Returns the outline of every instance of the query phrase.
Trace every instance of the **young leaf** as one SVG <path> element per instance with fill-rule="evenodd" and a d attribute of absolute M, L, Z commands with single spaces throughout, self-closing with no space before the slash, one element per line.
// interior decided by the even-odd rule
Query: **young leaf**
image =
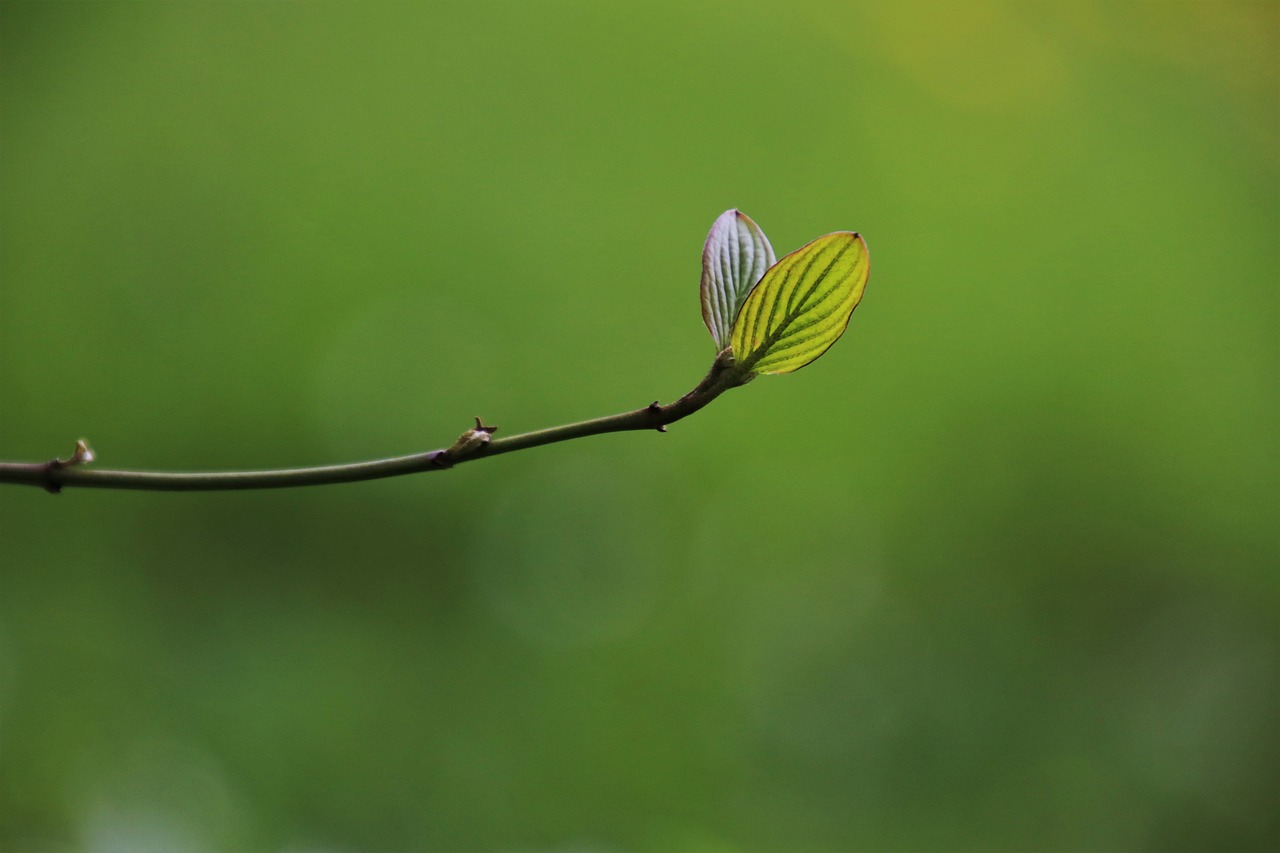
<path fill-rule="evenodd" d="M 748 216 L 734 208 L 719 216 L 713 224 L 704 247 L 702 260 L 701 299 L 704 320 L 719 350 L 728 347 L 734 320 L 741 305 L 752 288 L 776 261 L 774 252 L 763 232 Z"/>
<path fill-rule="evenodd" d="M 754 373 L 780 374 L 797 370 L 819 357 L 842 335 L 862 295 L 869 272 L 869 257 L 865 243 L 858 233 L 838 232 L 820 238 L 787 255 L 770 268 L 743 304 L 732 330 L 731 343 L 736 363 Z"/>

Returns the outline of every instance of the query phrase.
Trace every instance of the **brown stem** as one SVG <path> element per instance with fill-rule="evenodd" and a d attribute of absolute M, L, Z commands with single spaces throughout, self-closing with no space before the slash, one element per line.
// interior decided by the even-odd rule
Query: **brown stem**
<path fill-rule="evenodd" d="M 709 372 L 697 386 L 676 401 L 664 406 L 655 403 L 629 412 L 500 438 L 496 437 L 464 455 L 456 455 L 447 450 L 435 450 L 401 456 L 339 465 L 269 470 L 211 472 L 169 472 L 99 469 L 85 464 L 92 458 L 86 449 L 70 459 L 36 463 L 0 462 L 0 483 L 35 485 L 55 494 L 67 487 L 80 487 L 170 491 L 202 491 L 293 487 L 368 480 L 444 469 L 473 460 L 597 434 L 634 430 L 664 430 L 667 425 L 694 413 L 728 389 L 746 383 L 754 375 L 735 366 L 727 350 L 718 356 Z"/>

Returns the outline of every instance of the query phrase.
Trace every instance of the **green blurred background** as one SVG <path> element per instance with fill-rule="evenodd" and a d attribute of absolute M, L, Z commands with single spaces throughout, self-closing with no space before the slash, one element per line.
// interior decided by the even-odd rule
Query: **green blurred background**
<path fill-rule="evenodd" d="M 700 246 L 715 216 L 736 205 L 757 219 L 781 254 L 834 229 L 864 232 L 874 260 L 870 287 L 846 337 L 815 366 L 734 391 L 664 435 L 634 432 L 542 448 L 439 474 L 295 491 L 176 495 L 0 486 L 0 849 L 13 850 L 997 851 L 1002 850 L 1274 850 L 1280 835 L 1280 576 L 1280 6 L 1273 2 L 1076 2 L 806 3 L 10 3 L 0 5 L 0 459 L 47 460 L 87 436 L 104 465 L 182 470 L 320 464 L 448 445 L 477 413 L 511 433 L 626 410 L 691 388 L 715 355 L 697 308 Z"/>

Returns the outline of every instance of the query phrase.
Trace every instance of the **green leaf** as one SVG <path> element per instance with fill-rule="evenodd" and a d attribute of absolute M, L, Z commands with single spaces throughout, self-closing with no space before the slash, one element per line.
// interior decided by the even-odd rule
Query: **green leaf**
<path fill-rule="evenodd" d="M 702 311 L 705 322 L 720 351 L 729 346 L 734 319 L 747 295 L 768 269 L 776 263 L 776 256 L 762 230 L 746 215 L 734 208 L 719 216 L 711 228 L 703 250 L 701 288 Z"/>
<path fill-rule="evenodd" d="M 869 257 L 866 244 L 858 233 L 838 232 L 820 238 L 787 255 L 769 269 L 744 302 L 732 330 L 731 342 L 735 363 L 753 373 L 780 374 L 800 369 L 822 355 L 843 333 L 862 295 L 869 274 Z"/>

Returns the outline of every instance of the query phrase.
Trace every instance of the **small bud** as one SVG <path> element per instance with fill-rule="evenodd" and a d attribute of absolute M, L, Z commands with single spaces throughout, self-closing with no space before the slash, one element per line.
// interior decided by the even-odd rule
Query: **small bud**
<path fill-rule="evenodd" d="M 93 461 L 95 457 L 94 453 L 87 444 L 86 440 L 81 439 L 76 442 L 76 447 L 72 457 L 65 463 L 68 465 L 76 465 L 89 463 Z"/>
<path fill-rule="evenodd" d="M 480 417 L 475 417 L 476 427 L 462 434 L 452 446 L 445 451 L 445 456 L 451 460 L 474 454 L 488 444 L 497 427 L 484 425 Z"/>

